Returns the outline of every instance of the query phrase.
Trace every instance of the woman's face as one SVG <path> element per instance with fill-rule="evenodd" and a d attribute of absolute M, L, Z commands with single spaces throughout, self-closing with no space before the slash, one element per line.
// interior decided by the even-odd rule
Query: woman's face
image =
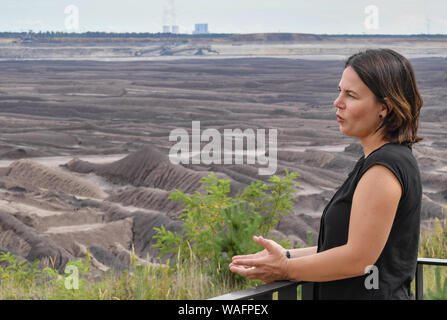
<path fill-rule="evenodd" d="M 379 126 L 382 120 L 378 116 L 382 113 L 383 119 L 386 115 L 386 109 L 383 104 L 379 103 L 373 93 L 362 81 L 353 68 L 349 66 L 343 72 L 339 87 L 340 94 L 334 102 L 334 105 L 337 109 L 337 120 L 339 123 L 341 132 L 346 135 L 356 137 L 360 139 L 372 135 Z"/>

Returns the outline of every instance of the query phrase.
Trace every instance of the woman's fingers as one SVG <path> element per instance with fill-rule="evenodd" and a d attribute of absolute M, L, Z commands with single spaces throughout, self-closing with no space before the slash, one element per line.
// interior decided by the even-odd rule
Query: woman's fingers
<path fill-rule="evenodd" d="M 264 259 L 260 258 L 255 259 L 251 258 L 237 258 L 239 259 L 234 259 L 232 262 L 232 264 L 240 266 L 254 267 L 262 265 Z"/>
<path fill-rule="evenodd" d="M 233 255 L 232 260 L 239 259 L 252 259 L 262 257 L 268 254 L 269 253 L 265 250 L 252 254 L 244 255 L 240 255 L 234 256 Z"/>
<path fill-rule="evenodd" d="M 264 239 L 262 236 L 258 237 L 254 236 L 253 239 L 256 243 L 264 247 L 267 252 L 272 253 L 274 252 L 281 247 L 278 245 L 275 241 L 268 239 Z"/>
<path fill-rule="evenodd" d="M 240 255 L 232 257 L 232 262 L 229 266 L 230 271 L 246 277 L 250 279 L 259 279 L 265 282 L 271 281 L 270 273 L 265 270 L 264 266 L 271 264 L 271 259 L 276 260 L 283 249 L 282 247 L 274 241 L 260 237 L 254 236 L 253 239 L 256 243 L 264 247 L 266 249 L 254 254 L 244 255 Z"/>
<path fill-rule="evenodd" d="M 266 283 L 273 281 L 270 277 L 268 277 L 262 269 L 263 268 L 250 267 L 242 266 L 238 266 L 231 264 L 230 265 L 230 270 L 235 273 L 253 280 L 254 279 L 258 279 Z"/>
<path fill-rule="evenodd" d="M 258 253 L 254 254 L 242 255 L 233 256 L 232 259 L 232 260 L 239 259 L 252 258 L 256 258 L 258 255 Z"/>
<path fill-rule="evenodd" d="M 278 245 L 274 241 L 255 236 L 252 238 L 255 242 L 265 247 L 265 249 L 259 252 L 254 254 L 244 255 L 240 255 L 232 257 L 232 262 L 236 265 L 245 265 L 251 267 L 258 266 L 264 262 L 263 258 L 267 257 L 277 249 Z"/>
<path fill-rule="evenodd" d="M 250 278 L 254 278 L 257 272 L 255 267 L 249 267 L 242 265 L 236 265 L 232 263 L 231 265 L 230 263 L 230 269 L 231 271 L 240 275 L 243 276 Z"/>
<path fill-rule="evenodd" d="M 265 249 L 261 251 L 254 254 L 243 255 L 233 256 L 232 258 L 233 260 L 238 259 L 254 259 L 262 257 L 268 255 L 270 251 L 271 252 L 275 250 L 275 249 L 278 245 L 273 240 L 265 239 L 261 236 L 254 236 L 253 239 L 257 244 L 259 244 L 265 248 Z"/>
<path fill-rule="evenodd" d="M 274 241 L 260 237 L 254 236 L 253 239 L 256 243 L 264 247 L 264 250 L 255 254 L 235 256 L 232 258 L 232 262 L 229 266 L 230 271 L 251 279 L 259 279 L 266 283 L 282 278 L 277 271 L 281 258 L 285 259 L 285 249 Z"/>

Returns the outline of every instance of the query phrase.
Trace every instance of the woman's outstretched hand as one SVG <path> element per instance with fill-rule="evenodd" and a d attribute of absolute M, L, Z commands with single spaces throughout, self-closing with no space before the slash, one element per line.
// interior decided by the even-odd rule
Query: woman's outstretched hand
<path fill-rule="evenodd" d="M 286 250 L 280 245 L 275 242 L 275 241 L 254 236 L 253 239 L 256 243 L 264 247 L 265 249 L 255 254 L 234 256 L 229 267 L 231 271 L 251 279 L 258 279 L 266 283 L 272 282 L 278 280 L 284 280 L 288 279 L 287 266 L 289 260 L 285 255 Z"/>

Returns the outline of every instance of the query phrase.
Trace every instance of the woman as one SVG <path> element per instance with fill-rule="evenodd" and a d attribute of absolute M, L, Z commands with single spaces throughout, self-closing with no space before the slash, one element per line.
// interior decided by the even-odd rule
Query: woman
<path fill-rule="evenodd" d="M 364 153 L 346 180 L 327 205 L 321 217 L 318 246 L 298 249 L 286 250 L 273 241 L 255 236 L 254 241 L 264 247 L 263 251 L 252 255 L 234 256 L 230 267 L 231 271 L 252 279 L 259 279 L 265 282 L 288 279 L 314 282 L 314 299 L 413 299 L 410 284 L 415 274 L 418 249 L 422 189 L 418 165 L 412 153 L 412 145 L 422 140 L 417 134 L 419 115 L 423 102 L 415 81 L 414 71 L 408 60 L 396 52 L 388 49 L 373 49 L 355 54 L 348 59 L 338 87 L 340 94 L 334 102 L 340 130 L 345 135 L 358 138 Z"/>

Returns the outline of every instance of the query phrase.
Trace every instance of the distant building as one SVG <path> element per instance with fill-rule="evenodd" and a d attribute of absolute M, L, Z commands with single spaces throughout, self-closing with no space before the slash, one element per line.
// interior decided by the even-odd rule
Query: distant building
<path fill-rule="evenodd" d="M 168 33 L 177 34 L 181 33 L 179 31 L 179 26 L 177 25 L 171 25 L 173 26 L 168 25 L 164 25 L 163 28 L 163 33 Z"/>
<path fill-rule="evenodd" d="M 207 34 L 209 33 L 208 28 L 208 24 L 195 24 L 195 31 L 194 29 L 193 34 Z"/>

